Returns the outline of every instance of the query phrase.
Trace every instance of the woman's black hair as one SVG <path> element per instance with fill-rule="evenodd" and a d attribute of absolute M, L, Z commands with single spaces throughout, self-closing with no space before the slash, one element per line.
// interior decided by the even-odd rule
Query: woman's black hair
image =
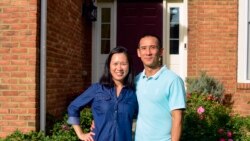
<path fill-rule="evenodd" d="M 125 47 L 121 46 L 117 46 L 111 50 L 105 63 L 103 75 L 101 77 L 99 82 L 104 85 L 109 87 L 113 87 L 114 86 L 114 82 L 112 78 L 112 76 L 110 72 L 110 65 L 111 59 L 114 54 L 120 53 L 124 53 L 126 56 L 128 60 L 129 66 L 129 71 L 127 75 L 124 80 L 124 85 L 130 88 L 134 89 L 134 71 L 132 66 L 133 66 L 131 57 L 130 56 L 128 53 L 128 51 Z"/>

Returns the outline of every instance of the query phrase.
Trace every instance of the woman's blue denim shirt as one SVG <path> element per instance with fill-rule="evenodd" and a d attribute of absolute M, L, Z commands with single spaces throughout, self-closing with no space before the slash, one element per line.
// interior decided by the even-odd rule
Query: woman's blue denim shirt
<path fill-rule="evenodd" d="M 80 112 L 85 106 L 90 104 L 93 115 L 95 126 L 93 132 L 95 133 L 94 138 L 95 141 L 132 141 L 132 126 L 133 118 L 137 115 L 138 109 L 138 104 L 136 96 L 135 91 L 127 87 L 123 87 L 119 96 L 116 96 L 116 91 L 114 87 L 106 87 L 98 83 L 91 86 L 83 93 L 79 96 L 73 101 L 71 103 L 68 107 L 68 117 L 69 115 L 68 122 L 70 124 L 80 125 L 79 116 L 80 118 Z"/>

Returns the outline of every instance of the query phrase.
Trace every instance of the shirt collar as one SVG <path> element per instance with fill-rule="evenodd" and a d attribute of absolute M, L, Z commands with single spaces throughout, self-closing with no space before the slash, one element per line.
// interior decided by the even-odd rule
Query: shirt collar
<path fill-rule="evenodd" d="M 164 64 L 159 71 L 155 74 L 147 78 L 150 79 L 151 78 L 152 79 L 156 79 L 154 80 L 158 79 L 159 75 L 160 77 L 160 73 L 161 75 L 163 71 L 167 69 L 167 68 Z M 145 72 L 145 68 L 142 73 L 142 77 L 143 79 L 148 77 L 146 75 Z"/>

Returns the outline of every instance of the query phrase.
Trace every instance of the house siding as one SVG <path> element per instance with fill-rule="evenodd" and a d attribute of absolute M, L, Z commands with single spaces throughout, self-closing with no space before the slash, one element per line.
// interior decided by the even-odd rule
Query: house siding
<path fill-rule="evenodd" d="M 40 38 L 40 1 L 36 0 L 1 0 L 0 3 L 0 137 L 4 137 L 17 129 L 26 132 L 39 129 L 39 84 Z M 225 93 L 233 103 L 233 111 L 242 115 L 250 115 L 250 88 L 250 84 L 241 83 L 237 83 L 237 52 L 238 0 L 188 0 L 188 77 L 198 76 L 200 71 L 207 71 L 208 74 L 223 82 L 226 90 Z M 83 0 L 48 0 L 47 17 L 47 47 L 46 106 L 46 112 L 54 116 L 59 117 L 65 112 L 68 105 L 79 92 L 84 90 L 91 84 L 91 23 L 86 21 L 82 14 L 82 4 Z"/>
<path fill-rule="evenodd" d="M 37 0 L 29 0 L 31 1 L 23 0 L 14 1 L 12 0 L 1 0 L 0 3 L 0 137 L 3 137 L 15 130 L 18 129 L 25 132 L 27 131 L 36 129 L 37 121 L 37 107 L 38 93 L 37 89 L 38 85 L 38 71 L 37 73 L 38 65 L 38 28 L 38 4 Z"/>
<path fill-rule="evenodd" d="M 39 104 L 39 99 L 40 95 L 39 90 L 40 51 L 40 1 L 34 0 L 2 0 L 0 3 L 0 138 L 8 135 L 17 129 L 26 132 L 33 130 L 39 130 Z M 47 41 L 46 45 L 47 51 L 46 59 L 47 63 L 46 78 L 46 113 L 50 114 L 56 117 L 61 117 L 65 111 L 70 101 L 81 91 L 91 84 L 91 79 L 91 23 L 86 21 L 82 14 L 82 4 L 83 0 L 76 0 L 72 1 L 64 0 L 48 0 L 47 11 Z"/>
<path fill-rule="evenodd" d="M 188 77 L 198 76 L 200 71 L 206 71 L 208 75 L 212 76 L 219 80 L 224 84 L 225 90 L 225 95 L 230 101 L 233 105 L 233 111 L 242 115 L 250 115 L 250 104 L 247 103 L 250 101 L 250 85 L 246 84 L 237 84 L 237 62 L 238 20 L 238 0 L 189 0 L 188 3 L 188 71 Z"/>
<path fill-rule="evenodd" d="M 65 113 L 67 107 L 70 101 L 75 97 L 77 93 L 85 88 L 90 85 L 91 79 L 91 29 L 92 31 L 91 23 L 85 21 L 85 19 L 82 15 L 82 0 L 75 0 L 71 1 L 65 0 L 48 0 L 48 8 L 47 45 L 47 82 L 46 80 L 47 94 L 46 98 L 47 102 L 47 113 L 51 114 L 57 117 L 62 116 L 62 113 Z M 83 71 L 88 72 L 85 76 Z"/>

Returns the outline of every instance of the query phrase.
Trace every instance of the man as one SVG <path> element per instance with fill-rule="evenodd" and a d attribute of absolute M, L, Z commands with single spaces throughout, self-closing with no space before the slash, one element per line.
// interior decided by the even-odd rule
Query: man
<path fill-rule="evenodd" d="M 160 40 L 157 36 L 151 35 L 144 35 L 140 40 L 138 46 L 137 52 L 138 56 L 142 61 L 144 66 L 144 70 L 136 77 L 136 91 L 139 107 L 139 113 L 137 119 L 135 137 L 135 141 L 178 141 L 180 140 L 182 125 L 183 111 L 186 107 L 186 98 L 183 80 L 178 76 L 174 73 L 166 68 L 166 66 L 161 66 L 161 61 L 163 50 Z"/>

